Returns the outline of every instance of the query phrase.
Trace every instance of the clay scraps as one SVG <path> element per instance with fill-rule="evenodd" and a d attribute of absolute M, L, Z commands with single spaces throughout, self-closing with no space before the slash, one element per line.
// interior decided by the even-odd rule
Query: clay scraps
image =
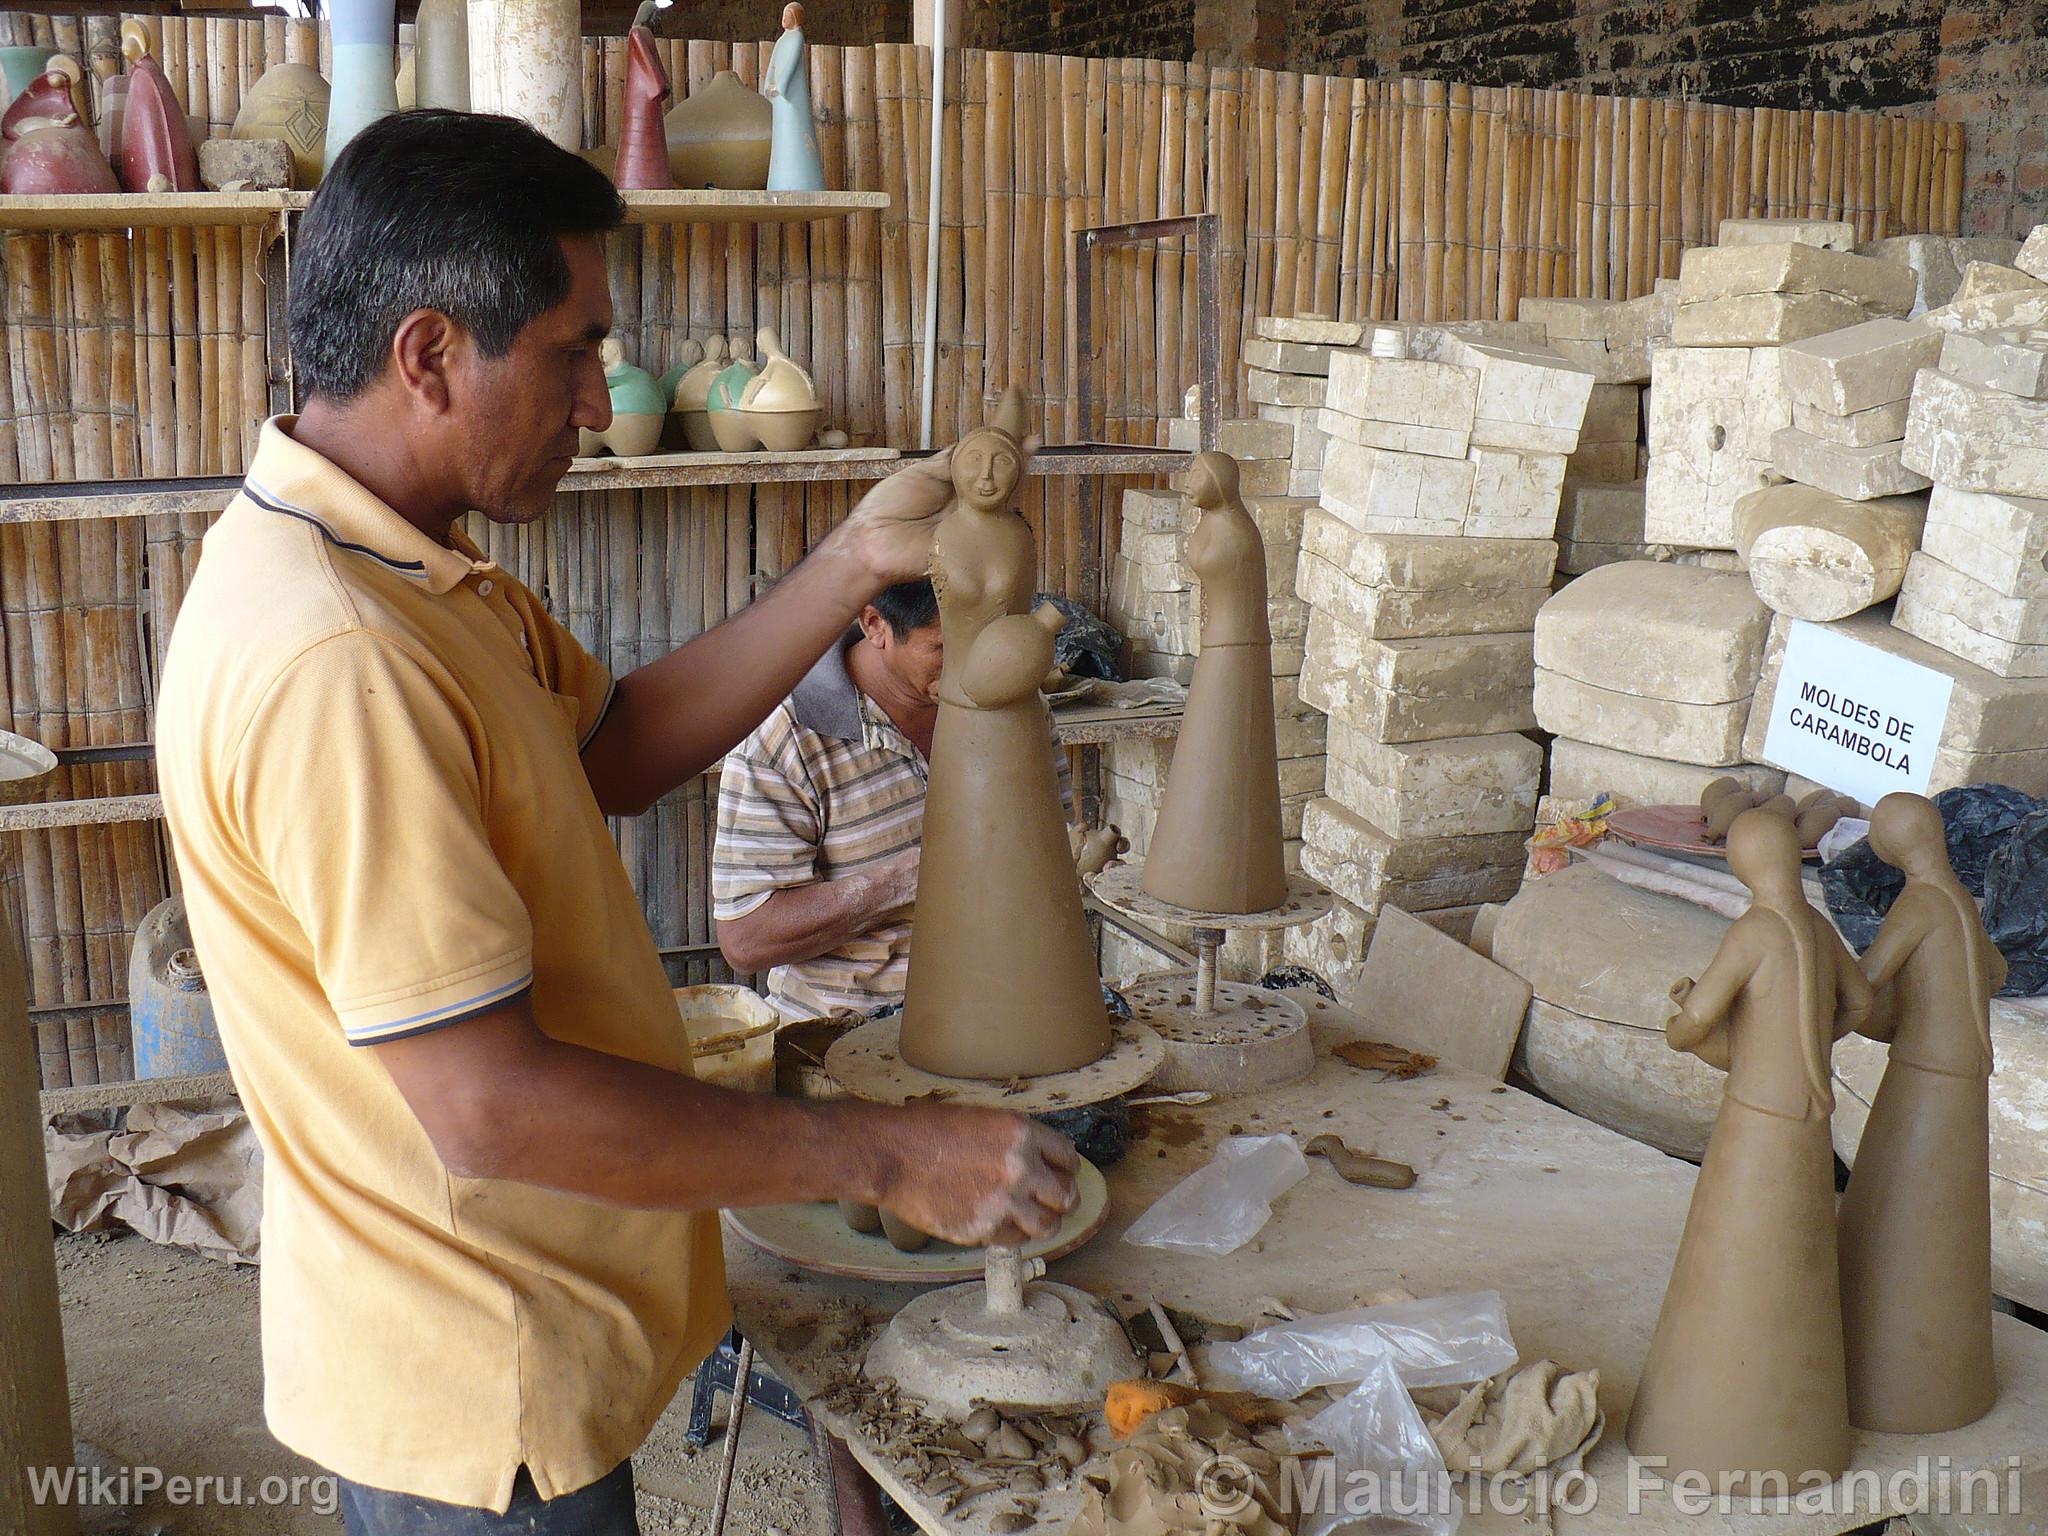
<path fill-rule="evenodd" d="M 1600 1438 L 1606 1422 L 1598 1404 L 1599 1371 L 1570 1372 L 1552 1360 L 1539 1360 L 1467 1388 L 1421 1388 L 1412 1393 L 1450 1472 L 1521 1478 L 1587 1455 Z"/>
<path fill-rule="evenodd" d="M 1306 1142 L 1304 1150 L 1307 1156 L 1322 1156 L 1342 1179 L 1351 1184 L 1388 1189 L 1405 1189 L 1413 1186 L 1417 1177 L 1415 1169 L 1409 1165 L 1356 1150 L 1334 1134 L 1324 1133 Z"/>
<path fill-rule="evenodd" d="M 1334 1054 L 1354 1067 L 1383 1072 L 1388 1078 L 1405 1081 L 1433 1072 L 1438 1064 L 1436 1057 L 1379 1041 L 1361 1040 L 1340 1043 L 1333 1048 Z"/>
<path fill-rule="evenodd" d="M 1157 1412 L 1140 1431 L 1084 1476 L 1085 1505 L 1070 1528 L 1070 1536 L 1164 1536 L 1184 1532 L 1197 1536 L 1228 1530 L 1251 1536 L 1286 1536 L 1291 1526 L 1281 1501 L 1283 1457 L 1255 1443 L 1237 1424 L 1203 1403 Z M 1235 1479 L 1228 1503 L 1216 1499 L 1208 1480 L 1221 1457 L 1233 1458 Z M 1229 1503 L 1242 1504 L 1235 1513 L 1225 1513 Z"/>

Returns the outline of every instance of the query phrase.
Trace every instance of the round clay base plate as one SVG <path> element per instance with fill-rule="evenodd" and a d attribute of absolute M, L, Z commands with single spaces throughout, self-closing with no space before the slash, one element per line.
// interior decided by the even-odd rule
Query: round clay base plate
<path fill-rule="evenodd" d="M 1631 807 L 1616 811 L 1608 818 L 1608 827 L 1611 834 L 1632 845 L 1726 861 L 1726 845 L 1707 842 L 1705 825 L 1697 805 L 1650 805 Z M 1804 857 L 1809 861 L 1819 860 L 1818 848 L 1804 849 Z"/>
<path fill-rule="evenodd" d="M 1284 929 L 1308 924 L 1332 910 L 1334 898 L 1322 885 L 1299 873 L 1289 874 L 1287 897 L 1278 907 L 1255 913 L 1224 913 L 1197 911 L 1160 900 L 1142 891 L 1143 863 L 1120 862 L 1107 867 L 1088 881 L 1090 893 L 1107 906 L 1124 915 L 1155 924 L 1236 931 Z"/>
<path fill-rule="evenodd" d="M 827 1052 L 826 1070 L 852 1097 L 893 1106 L 923 1100 L 995 1107 L 1028 1115 L 1081 1107 L 1119 1097 L 1148 1082 L 1161 1065 L 1164 1045 L 1151 1029 L 1131 1021 L 1112 1018 L 1113 1042 L 1109 1052 L 1094 1062 L 1068 1072 L 1035 1077 L 998 1080 L 949 1077 L 924 1071 L 901 1060 L 899 1049 L 901 1014 L 860 1026 L 837 1039 Z"/>
<path fill-rule="evenodd" d="M 985 1249 L 963 1248 L 935 1239 L 924 1249 L 914 1252 L 897 1251 L 884 1235 L 857 1233 L 847 1226 L 835 1202 L 786 1204 L 724 1211 L 727 1228 L 754 1246 L 783 1261 L 821 1273 L 869 1281 L 915 1283 L 982 1276 L 985 1264 Z M 1077 1203 L 1052 1235 L 1021 1247 L 1022 1257 L 1052 1261 L 1080 1248 L 1100 1231 L 1108 1216 L 1106 1184 L 1100 1171 L 1084 1158 L 1076 1171 Z"/>
<path fill-rule="evenodd" d="M 1124 990 L 1135 1017 L 1156 1031 L 1165 1043 L 1165 1061 L 1148 1086 L 1163 1093 L 1202 1090 L 1217 1094 L 1240 1093 L 1299 1081 L 1309 1075 L 1315 1061 L 1304 1008 L 1278 991 L 1227 981 L 1216 982 L 1216 1011 L 1205 1016 L 1194 1012 L 1194 974 L 1183 971 L 1145 977 Z"/>

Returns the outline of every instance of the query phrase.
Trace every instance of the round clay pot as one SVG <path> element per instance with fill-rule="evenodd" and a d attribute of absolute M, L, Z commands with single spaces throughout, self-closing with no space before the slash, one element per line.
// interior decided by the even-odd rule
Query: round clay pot
<path fill-rule="evenodd" d="M 713 431 L 708 410 L 698 409 L 681 412 L 684 439 L 691 451 L 712 452 L 719 450 L 719 444 Z"/>
<path fill-rule="evenodd" d="M 751 424 L 763 447 L 774 452 L 789 452 L 810 447 L 823 411 L 817 408 L 793 411 L 758 410 L 749 408 L 741 412 Z"/>
<path fill-rule="evenodd" d="M 739 408 L 709 411 L 708 420 L 715 448 L 728 453 L 756 452 L 762 445 L 748 414 Z"/>
<path fill-rule="evenodd" d="M 614 454 L 623 457 L 638 456 L 653 453 L 658 445 L 666 413 L 630 414 L 615 414 L 610 428 L 604 435 L 604 441 Z"/>
<path fill-rule="evenodd" d="M 743 84 L 731 70 L 718 71 L 707 85 L 672 107 L 665 120 L 666 152 L 676 187 L 757 190 L 766 187 L 772 144 L 772 108 L 762 93 Z"/>
<path fill-rule="evenodd" d="M 283 63 L 271 66 L 243 98 L 231 130 L 231 137 L 241 140 L 282 139 L 289 146 L 293 160 L 295 185 L 303 190 L 317 186 L 323 173 L 330 86 L 311 65 Z"/>
<path fill-rule="evenodd" d="M 605 446 L 604 437 L 588 429 L 578 428 L 578 456 L 583 457 L 591 457 L 597 455 Z"/>

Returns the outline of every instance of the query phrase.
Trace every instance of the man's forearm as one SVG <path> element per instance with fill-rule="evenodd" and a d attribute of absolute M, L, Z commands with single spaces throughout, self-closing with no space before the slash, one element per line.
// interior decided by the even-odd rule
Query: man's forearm
<path fill-rule="evenodd" d="M 908 906 L 915 892 L 887 869 L 777 891 L 745 917 L 716 923 L 718 942 L 728 962 L 741 972 L 756 972 L 778 965 L 800 963 L 829 953 L 873 927 L 888 913 Z"/>

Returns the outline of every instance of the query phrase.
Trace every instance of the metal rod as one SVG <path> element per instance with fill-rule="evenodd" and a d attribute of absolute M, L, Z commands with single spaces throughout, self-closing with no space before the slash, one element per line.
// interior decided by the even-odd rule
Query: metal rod
<path fill-rule="evenodd" d="M 1224 936 L 1223 930 L 1197 927 L 1193 932 L 1197 958 L 1195 981 L 1195 1007 L 1197 1014 L 1203 1016 L 1212 1015 L 1216 1010 L 1216 989 L 1218 952 Z"/>

